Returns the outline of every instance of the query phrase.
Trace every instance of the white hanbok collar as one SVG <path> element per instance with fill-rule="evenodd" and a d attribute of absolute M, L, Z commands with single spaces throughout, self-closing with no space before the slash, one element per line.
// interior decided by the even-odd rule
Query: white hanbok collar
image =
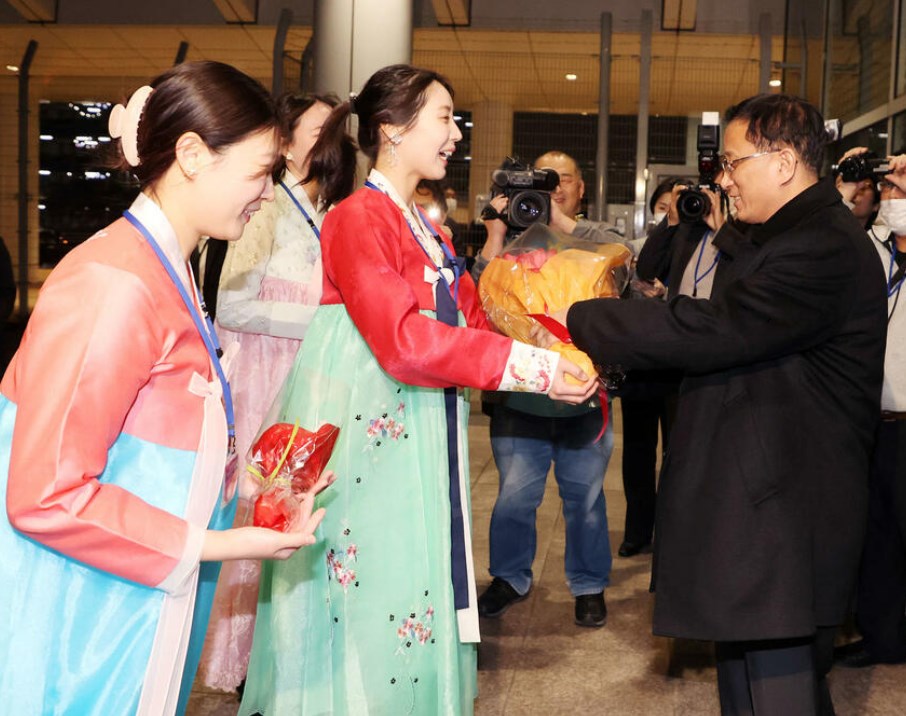
<path fill-rule="evenodd" d="M 148 229 L 157 242 L 166 257 L 183 283 L 186 289 L 192 292 L 193 286 L 191 278 L 191 270 L 184 256 L 175 231 L 164 213 L 157 203 L 144 193 L 140 192 L 128 210 Z"/>
<path fill-rule="evenodd" d="M 417 242 L 421 245 L 438 269 L 444 264 L 444 255 L 439 243 L 439 238 L 434 235 L 421 218 L 418 208 L 414 204 L 410 207 L 405 204 L 400 195 L 390 181 L 378 170 L 372 169 L 367 180 L 386 194 L 400 210 L 413 233 Z"/>

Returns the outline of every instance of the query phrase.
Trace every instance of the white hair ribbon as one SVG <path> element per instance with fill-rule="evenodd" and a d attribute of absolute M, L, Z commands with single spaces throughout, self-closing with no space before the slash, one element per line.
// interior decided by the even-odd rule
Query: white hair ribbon
<path fill-rule="evenodd" d="M 145 103 L 154 89 L 147 85 L 139 88 L 133 93 L 125 107 L 121 104 L 115 105 L 109 116 L 108 125 L 109 133 L 112 138 L 120 138 L 123 153 L 130 166 L 136 166 L 140 164 L 137 145 L 137 138 L 138 126 Z"/>

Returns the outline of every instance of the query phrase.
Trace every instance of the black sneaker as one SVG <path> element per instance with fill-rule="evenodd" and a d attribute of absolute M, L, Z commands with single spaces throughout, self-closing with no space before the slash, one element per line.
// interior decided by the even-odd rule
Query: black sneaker
<path fill-rule="evenodd" d="M 860 640 L 834 648 L 834 662 L 839 666 L 847 668 L 863 668 L 880 664 L 901 664 L 906 662 L 906 658 L 902 655 L 880 657 L 874 654 L 868 649 L 864 640 Z"/>
<path fill-rule="evenodd" d="M 575 623 L 580 626 L 587 627 L 601 627 L 606 623 L 607 611 L 603 591 L 602 593 L 577 596 L 575 600 Z"/>
<path fill-rule="evenodd" d="M 490 585 L 478 599 L 477 608 L 479 616 L 487 618 L 495 618 L 500 616 L 513 604 L 523 600 L 528 596 L 528 592 L 521 595 L 505 580 L 495 577 Z"/>
<path fill-rule="evenodd" d="M 648 553 L 652 551 L 651 542 L 640 543 L 636 543 L 624 540 L 619 547 L 618 552 L 618 556 L 625 558 L 634 556 L 643 553 Z"/>

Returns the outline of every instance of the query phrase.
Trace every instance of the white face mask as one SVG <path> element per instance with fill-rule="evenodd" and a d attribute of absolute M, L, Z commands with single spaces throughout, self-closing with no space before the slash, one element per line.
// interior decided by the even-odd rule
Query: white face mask
<path fill-rule="evenodd" d="M 666 216 L 666 212 L 655 212 L 652 218 L 653 224 L 656 226 L 660 224 Z"/>
<path fill-rule="evenodd" d="M 453 197 L 446 197 L 446 205 L 448 214 L 454 212 L 457 208 L 457 199 Z"/>
<path fill-rule="evenodd" d="M 899 236 L 906 235 L 906 199 L 902 198 L 896 199 L 882 199 L 880 203 L 880 207 L 878 215 L 878 222 L 887 225 L 893 234 Z"/>

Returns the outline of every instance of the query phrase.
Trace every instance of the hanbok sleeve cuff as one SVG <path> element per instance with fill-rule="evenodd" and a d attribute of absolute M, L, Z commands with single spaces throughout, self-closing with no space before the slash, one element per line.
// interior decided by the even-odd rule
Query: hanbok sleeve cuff
<path fill-rule="evenodd" d="M 206 530 L 196 525 L 189 524 L 185 546 L 179 561 L 167 577 L 157 585 L 158 589 L 171 594 L 183 594 L 190 588 L 199 564 Z"/>
<path fill-rule="evenodd" d="M 512 347 L 499 385 L 496 390 L 502 391 L 547 394 L 550 389 L 560 356 L 557 352 L 541 348 L 517 341 L 513 341 Z"/>

